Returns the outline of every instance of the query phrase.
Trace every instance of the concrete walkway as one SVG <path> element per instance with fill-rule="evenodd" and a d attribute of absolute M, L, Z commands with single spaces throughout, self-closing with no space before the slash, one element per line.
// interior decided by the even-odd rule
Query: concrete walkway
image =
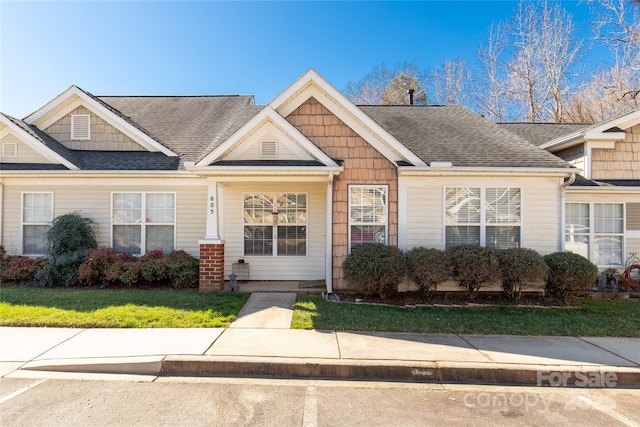
<path fill-rule="evenodd" d="M 40 377 L 52 375 L 75 375 L 116 374 L 121 380 L 132 374 L 138 381 L 150 381 L 159 376 L 234 376 L 359 379 L 494 384 L 551 385 L 559 379 L 569 385 L 596 386 L 640 387 L 640 339 L 630 338 L 471 335 L 297 330 L 289 329 L 295 293 L 254 293 L 230 328 L 156 329 L 93 329 L 0 327 L 0 375 L 6 377 Z"/>

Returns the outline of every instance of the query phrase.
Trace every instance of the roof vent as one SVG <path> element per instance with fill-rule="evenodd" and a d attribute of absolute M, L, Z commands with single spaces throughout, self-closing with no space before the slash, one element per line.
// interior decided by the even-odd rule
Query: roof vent
<path fill-rule="evenodd" d="M 71 140 L 90 140 L 90 115 L 86 114 L 78 114 L 76 115 L 71 115 Z"/>
<path fill-rule="evenodd" d="M 415 90 L 414 89 L 410 89 L 408 90 L 409 96 L 409 104 L 412 105 L 414 104 L 414 94 Z"/>
<path fill-rule="evenodd" d="M 1 157 L 4 158 L 14 158 L 18 157 L 18 150 L 17 143 L 15 142 L 4 142 L 2 144 Z"/>
<path fill-rule="evenodd" d="M 261 141 L 260 146 L 260 157 L 267 158 L 272 158 L 277 157 L 277 142 L 275 141 Z"/>

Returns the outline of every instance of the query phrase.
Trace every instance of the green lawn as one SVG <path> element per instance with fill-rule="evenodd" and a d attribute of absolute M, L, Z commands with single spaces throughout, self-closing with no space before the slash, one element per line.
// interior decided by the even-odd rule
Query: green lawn
<path fill-rule="evenodd" d="M 31 326 L 97 328 L 153 328 L 226 327 L 233 320 L 248 298 L 250 294 L 224 293 L 201 293 L 194 291 L 148 290 L 81 290 L 34 288 L 0 288 L 0 326 Z"/>
<path fill-rule="evenodd" d="M 580 308 L 524 308 L 503 306 L 497 307 L 421 307 L 413 309 L 394 307 L 325 302 L 319 295 L 300 295 L 295 306 L 292 328 L 301 329 L 380 331 L 444 333 L 529 335 L 640 337 L 640 302 L 617 300 L 586 300 Z"/>

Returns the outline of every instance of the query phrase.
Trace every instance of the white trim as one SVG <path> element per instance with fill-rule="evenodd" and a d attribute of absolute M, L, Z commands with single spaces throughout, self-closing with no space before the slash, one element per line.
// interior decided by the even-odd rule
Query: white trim
<path fill-rule="evenodd" d="M 290 257 L 295 258 L 309 258 L 309 225 L 310 201 L 308 192 L 292 191 L 243 191 L 242 196 L 241 217 L 243 218 L 242 222 L 242 239 L 241 239 L 243 258 L 250 258 L 254 257 L 261 258 L 271 257 L 277 259 Z M 305 255 L 292 255 L 288 254 L 282 255 L 278 254 L 277 246 L 278 238 L 277 234 L 279 223 L 246 223 L 244 220 L 244 202 L 247 194 L 269 194 L 273 196 L 273 214 L 278 213 L 277 201 L 278 195 L 287 194 L 305 195 L 306 200 L 305 213 L 305 224 L 300 223 L 290 224 L 287 226 L 302 226 L 306 227 L 305 236 Z M 272 255 L 257 255 L 251 254 L 247 255 L 245 252 L 244 230 L 246 226 L 253 226 L 257 226 L 272 227 Z"/>
<path fill-rule="evenodd" d="M 40 128 L 46 128 L 45 124 L 51 124 L 63 117 L 69 113 L 68 109 L 71 108 L 71 111 L 81 105 L 100 117 L 115 128 L 149 151 L 154 152 L 161 152 L 168 156 L 173 157 L 178 155 L 172 151 L 107 108 L 101 103 L 76 86 L 72 86 L 41 108 L 24 119 L 27 124 L 34 124 Z M 66 104 L 65 109 L 50 117 L 46 117 L 49 113 L 53 112 L 56 108 Z M 80 98 L 80 104 L 75 100 L 69 103 L 73 96 Z"/>
<path fill-rule="evenodd" d="M 138 256 L 144 255 L 148 252 L 146 246 L 146 229 L 147 225 L 159 225 L 164 226 L 169 225 L 173 226 L 173 250 L 176 251 L 177 237 L 177 209 L 178 201 L 176 192 L 168 191 L 111 191 L 110 204 L 110 247 L 114 248 L 114 232 L 113 234 L 114 225 L 139 225 L 136 223 L 122 223 L 114 224 L 113 220 L 114 216 L 114 194 L 139 194 L 141 197 L 141 212 L 140 225 L 141 229 L 140 244 L 140 253 Z M 172 194 L 174 198 L 173 217 L 173 223 L 146 223 L 146 194 Z"/>
<path fill-rule="evenodd" d="M 91 140 L 91 114 L 71 114 L 70 119 L 71 119 L 70 132 L 70 140 Z M 82 131 L 80 135 L 77 135 L 77 128 L 81 128 L 85 126 L 86 124 L 86 134 L 82 133 Z M 86 119 L 86 123 L 82 123 L 80 122 Z M 84 131 L 84 129 L 81 130 Z"/>
<path fill-rule="evenodd" d="M 320 162 L 327 166 L 338 167 L 337 163 L 326 154 L 292 125 L 269 106 L 265 106 L 260 112 L 243 125 L 226 140 L 199 161 L 195 163 L 195 167 L 208 167 L 212 163 L 223 158 L 227 155 L 235 148 L 249 135 L 256 129 L 268 122 L 270 122 L 281 130 L 292 140 Z"/>
<path fill-rule="evenodd" d="M 347 190 L 347 197 L 348 209 L 347 213 L 348 239 L 347 243 L 349 255 L 351 252 L 352 240 L 351 231 L 352 225 L 377 226 L 384 225 L 385 229 L 384 244 L 388 244 L 389 240 L 389 188 L 389 184 L 349 184 Z M 352 188 L 385 188 L 385 220 L 384 224 L 377 222 L 352 222 L 351 217 L 351 192 Z"/>
<path fill-rule="evenodd" d="M 332 172 L 330 172 L 325 190 L 325 268 L 325 284 L 327 293 L 332 293 L 333 263 L 333 183 L 334 177 Z"/>
<path fill-rule="evenodd" d="M 409 209 L 408 196 L 408 185 L 404 180 L 398 179 L 398 203 L 397 212 L 398 234 L 398 248 L 405 252 L 408 248 L 408 213 Z"/>
<path fill-rule="evenodd" d="M 21 194 L 20 217 L 20 254 L 26 256 L 46 256 L 46 254 L 41 254 L 33 253 L 25 254 L 24 249 L 24 229 L 25 225 L 28 226 L 51 225 L 54 218 L 54 192 L 50 191 L 22 191 Z M 47 222 L 25 222 L 24 217 L 24 199 L 26 194 L 49 194 L 51 197 L 50 216 L 50 220 Z"/>
<path fill-rule="evenodd" d="M 10 128 L 14 136 L 51 162 L 57 164 L 61 164 L 71 170 L 79 170 L 79 168 L 62 156 L 55 152 L 11 121 L 8 117 L 1 113 L 0 114 L 0 122 Z M 61 172 L 69 173 L 69 171 L 58 171 Z M 4 171 L 0 171 L 2 173 L 7 173 Z M 30 172 L 28 171 L 19 171 L 21 172 Z M 13 172 L 19 172 L 17 171 L 10 171 Z"/>
<path fill-rule="evenodd" d="M 425 162 L 413 153 L 330 84 L 313 69 L 309 69 L 292 84 L 268 104 L 285 118 L 310 98 L 314 97 L 326 108 L 364 139 L 391 162 L 395 163 L 399 160 L 404 160 L 417 166 L 426 166 Z"/>
<path fill-rule="evenodd" d="M 435 168 L 431 168 L 427 167 L 421 168 L 409 166 L 398 166 L 398 176 L 453 176 L 476 175 L 489 175 L 493 177 L 504 176 L 529 176 L 533 175 L 540 176 L 556 176 L 569 177 L 578 170 L 574 168 L 516 168 L 494 167 L 453 167 L 449 169 Z"/>

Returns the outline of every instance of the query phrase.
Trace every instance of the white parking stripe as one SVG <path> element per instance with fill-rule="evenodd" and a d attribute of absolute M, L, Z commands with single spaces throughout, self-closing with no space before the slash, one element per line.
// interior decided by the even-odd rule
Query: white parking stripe
<path fill-rule="evenodd" d="M 33 388 L 47 381 L 46 379 L 42 379 L 18 390 L 0 398 L 0 404 L 1 404 L 28 391 Z"/>
<path fill-rule="evenodd" d="M 318 410 L 317 403 L 316 386 L 310 386 L 306 389 L 304 406 L 303 413 L 303 420 L 302 427 L 317 427 Z"/>
<path fill-rule="evenodd" d="M 636 422 L 621 414 L 615 411 L 610 407 L 597 402 L 590 399 L 584 396 L 580 396 L 576 399 L 583 401 L 588 404 L 591 409 L 595 409 L 619 421 L 625 425 L 630 426 L 637 426 Z"/>

